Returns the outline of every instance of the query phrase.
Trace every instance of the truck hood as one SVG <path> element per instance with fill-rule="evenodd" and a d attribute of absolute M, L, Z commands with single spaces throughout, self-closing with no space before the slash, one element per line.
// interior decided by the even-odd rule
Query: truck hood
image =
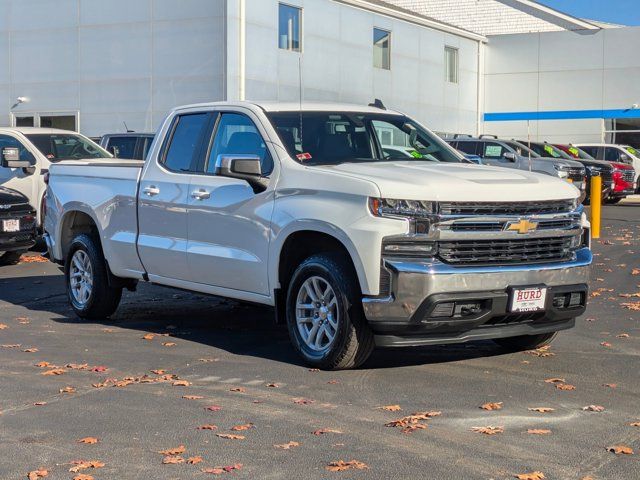
<path fill-rule="evenodd" d="M 383 198 L 437 201 L 529 201 L 575 199 L 580 196 L 579 190 L 569 183 L 551 176 L 507 168 L 483 166 L 466 164 L 411 161 L 395 161 L 393 162 L 347 163 L 334 166 L 318 166 L 317 168 L 371 181 L 377 185 Z"/>
<path fill-rule="evenodd" d="M 29 200 L 24 195 L 17 191 L 4 187 L 0 187 L 0 205 L 8 206 L 27 204 Z M 4 210 L 1 207 L 0 210 Z"/>

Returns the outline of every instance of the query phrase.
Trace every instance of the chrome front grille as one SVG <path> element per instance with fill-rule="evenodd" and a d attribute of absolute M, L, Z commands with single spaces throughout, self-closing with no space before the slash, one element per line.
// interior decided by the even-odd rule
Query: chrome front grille
<path fill-rule="evenodd" d="M 444 242 L 439 243 L 439 257 L 446 263 L 454 265 L 499 265 L 528 264 L 554 262 L 569 260 L 573 257 L 572 245 L 574 237 L 531 238 L 502 240 L 467 240 Z"/>
<path fill-rule="evenodd" d="M 635 178 L 635 171 L 633 170 L 623 170 L 622 173 L 622 177 L 624 181 L 629 182 L 634 182 Z"/>
<path fill-rule="evenodd" d="M 571 167 L 567 169 L 568 177 L 570 179 L 574 181 L 583 181 L 585 177 L 585 169 L 580 167 Z"/>
<path fill-rule="evenodd" d="M 508 221 L 488 221 L 484 222 L 480 221 L 457 222 L 453 223 L 449 226 L 443 226 L 442 229 L 444 230 L 448 229 L 455 232 L 501 232 L 507 229 Z M 540 220 L 536 222 L 538 231 L 545 230 L 568 229 L 575 228 L 576 224 L 575 220 L 568 218 L 560 219 Z"/>
<path fill-rule="evenodd" d="M 471 216 L 486 216 L 491 215 L 495 216 L 506 215 L 534 215 L 564 213 L 568 213 L 574 210 L 575 205 L 573 200 L 559 200 L 557 201 L 529 202 L 483 202 L 441 203 L 439 211 L 440 215 Z"/>

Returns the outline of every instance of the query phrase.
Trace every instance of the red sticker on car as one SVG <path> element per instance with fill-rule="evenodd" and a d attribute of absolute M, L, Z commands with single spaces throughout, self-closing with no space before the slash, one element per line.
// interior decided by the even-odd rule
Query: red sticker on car
<path fill-rule="evenodd" d="M 296 155 L 297 159 L 301 161 L 311 160 L 312 159 L 312 155 L 309 153 L 302 153 Z"/>

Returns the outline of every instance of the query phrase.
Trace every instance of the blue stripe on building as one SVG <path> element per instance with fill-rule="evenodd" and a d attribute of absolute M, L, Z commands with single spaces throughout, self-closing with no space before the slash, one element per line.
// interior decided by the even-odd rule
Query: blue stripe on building
<path fill-rule="evenodd" d="M 616 109 L 612 110 L 582 110 L 521 112 L 484 113 L 484 122 L 517 121 L 536 120 L 566 120 L 589 119 L 608 119 L 631 118 L 640 118 L 640 109 Z"/>

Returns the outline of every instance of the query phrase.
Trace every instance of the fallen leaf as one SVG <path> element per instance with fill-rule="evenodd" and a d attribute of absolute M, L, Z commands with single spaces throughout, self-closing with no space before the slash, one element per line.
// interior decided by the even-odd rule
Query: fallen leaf
<path fill-rule="evenodd" d="M 175 386 L 184 387 L 191 386 L 191 383 L 185 380 L 175 380 L 172 385 Z"/>
<path fill-rule="evenodd" d="M 189 457 L 186 462 L 193 465 L 200 463 L 203 461 L 202 457 L 198 456 L 194 456 L 196 457 Z"/>
<path fill-rule="evenodd" d="M 73 480 L 94 480 L 94 477 L 90 475 L 84 474 L 80 474 L 73 477 Z"/>
<path fill-rule="evenodd" d="M 36 402 L 32 405 L 37 406 L 43 406 L 47 404 L 47 402 Z"/>
<path fill-rule="evenodd" d="M 631 274 L 635 276 L 638 275 L 640 275 L 640 268 L 633 268 Z"/>
<path fill-rule="evenodd" d="M 186 447 L 184 445 L 180 445 L 179 447 L 172 448 L 157 452 L 159 453 L 166 456 L 173 456 L 181 454 L 185 452 L 186 451 Z"/>
<path fill-rule="evenodd" d="M 425 429 L 426 425 L 419 423 L 422 421 L 427 420 L 433 417 L 441 415 L 441 412 L 437 411 L 432 411 L 428 412 L 418 412 L 401 418 L 385 424 L 384 426 L 401 428 L 404 433 L 411 433 L 418 429 Z"/>
<path fill-rule="evenodd" d="M 600 343 L 601 346 L 606 347 L 611 347 L 612 345 L 611 343 L 604 341 Z"/>
<path fill-rule="evenodd" d="M 279 384 L 275 383 L 268 383 L 266 386 L 266 387 L 271 388 L 280 388 Z"/>
<path fill-rule="evenodd" d="M 607 384 L 603 384 L 604 387 L 610 388 L 614 389 L 617 388 L 617 384 L 611 383 Z"/>
<path fill-rule="evenodd" d="M 61 389 L 59 389 L 59 393 L 70 394 L 76 393 L 76 389 L 74 387 L 68 386 Z"/>
<path fill-rule="evenodd" d="M 96 366 L 90 369 L 92 370 L 89 371 L 96 373 L 102 373 L 107 371 L 108 369 L 107 367 L 103 366 Z"/>
<path fill-rule="evenodd" d="M 385 406 L 378 407 L 378 409 L 379 409 L 391 412 L 401 411 L 401 409 L 400 405 L 389 405 Z"/>
<path fill-rule="evenodd" d="M 31 480 L 36 480 L 40 478 L 44 478 L 44 477 L 48 476 L 48 470 L 41 468 L 40 469 L 28 472 L 28 479 Z"/>
<path fill-rule="evenodd" d="M 313 431 L 312 433 L 317 436 L 329 433 L 337 434 L 341 434 L 343 433 L 339 430 L 327 428 L 323 428 Z"/>
<path fill-rule="evenodd" d="M 245 436 L 233 434 L 216 434 L 216 436 L 217 436 L 224 439 L 238 440 L 242 440 L 245 439 Z"/>
<path fill-rule="evenodd" d="M 0 330 L 3 330 L 9 328 L 8 325 L 1 323 L 0 324 Z"/>
<path fill-rule="evenodd" d="M 303 398 L 293 399 L 293 403 L 301 405 L 308 405 L 314 403 L 314 400 L 307 399 Z"/>
<path fill-rule="evenodd" d="M 25 325 L 30 323 L 30 319 L 27 317 L 17 317 L 15 320 L 19 322 L 21 324 Z"/>
<path fill-rule="evenodd" d="M 630 423 L 630 426 L 636 427 L 640 427 L 640 422 L 632 422 L 634 423 Z"/>
<path fill-rule="evenodd" d="M 156 375 L 162 375 L 166 374 L 166 371 L 162 369 L 157 369 L 155 370 L 151 370 L 151 374 L 152 373 Z"/>
<path fill-rule="evenodd" d="M 155 334 L 149 333 L 142 337 L 142 339 L 147 340 L 153 340 L 155 336 Z"/>
<path fill-rule="evenodd" d="M 178 345 L 174 342 L 163 342 L 162 345 L 166 347 L 172 347 Z"/>
<path fill-rule="evenodd" d="M 183 457 L 175 455 L 164 456 L 162 463 L 165 464 L 180 464 L 185 462 L 185 460 Z"/>
<path fill-rule="evenodd" d="M 605 410 L 605 407 L 597 405 L 590 405 L 582 408 L 583 411 L 590 411 L 597 412 L 601 412 Z"/>
<path fill-rule="evenodd" d="M 533 350 L 529 350 L 522 353 L 524 353 L 529 354 L 544 358 L 547 357 L 553 356 L 556 354 L 554 353 L 549 351 L 551 347 L 550 345 L 547 345 Z"/>
<path fill-rule="evenodd" d="M 551 434 L 551 430 L 545 429 L 528 429 L 527 432 L 528 434 L 541 435 Z"/>
<path fill-rule="evenodd" d="M 330 463 L 325 467 L 328 471 L 337 472 L 354 469 L 361 470 L 370 468 L 366 464 L 357 460 L 352 460 L 346 462 L 342 460 L 338 460 Z"/>
<path fill-rule="evenodd" d="M 563 378 L 550 378 L 543 381 L 546 383 L 564 383 L 567 381 Z"/>
<path fill-rule="evenodd" d="M 475 432 L 484 434 L 489 435 L 493 435 L 504 432 L 504 427 L 500 426 L 489 426 L 485 427 L 472 427 L 472 430 Z"/>
<path fill-rule="evenodd" d="M 249 423 L 247 424 L 237 425 L 232 427 L 230 430 L 235 431 L 245 431 L 250 429 L 255 428 L 253 423 Z"/>
<path fill-rule="evenodd" d="M 89 444 L 95 444 L 99 442 L 99 441 L 97 438 L 93 437 L 86 437 L 77 441 L 78 443 Z"/>
<path fill-rule="evenodd" d="M 283 449 L 287 450 L 292 448 L 297 447 L 300 445 L 299 443 L 294 441 L 291 441 L 285 444 L 277 444 L 273 446 L 276 448 Z"/>
<path fill-rule="evenodd" d="M 555 384 L 556 389 L 566 391 L 571 391 L 576 389 L 576 387 L 570 384 L 558 383 L 559 384 Z"/>
<path fill-rule="evenodd" d="M 216 412 L 222 410 L 222 408 L 221 406 L 213 405 L 211 406 L 205 407 L 205 410 Z"/>
<path fill-rule="evenodd" d="M 537 471 L 534 472 L 521 474 L 516 474 L 515 477 L 516 478 L 520 480 L 543 480 L 546 478 L 544 474 L 544 473 Z"/>
<path fill-rule="evenodd" d="M 25 353 L 34 353 L 39 351 L 38 348 L 32 347 L 31 348 L 27 348 L 22 351 Z"/>
<path fill-rule="evenodd" d="M 45 361 L 38 362 L 40 363 L 35 364 L 36 367 L 43 368 L 49 367 L 51 364 L 49 362 Z"/>
<path fill-rule="evenodd" d="M 183 395 L 182 397 L 183 399 L 192 400 L 197 400 L 205 398 L 203 396 L 193 395 Z"/>
<path fill-rule="evenodd" d="M 209 424 L 205 424 L 207 425 L 202 425 L 196 428 L 199 430 L 216 430 L 218 427 L 215 425 Z"/>
<path fill-rule="evenodd" d="M 204 473 L 208 473 L 218 475 L 231 472 L 231 471 L 238 470 L 242 469 L 243 465 L 241 464 L 237 464 L 233 465 L 221 467 L 207 468 L 206 468 L 201 471 Z"/>
<path fill-rule="evenodd" d="M 625 454 L 626 455 L 631 455 L 635 452 L 630 447 L 622 445 L 613 445 L 615 446 L 610 446 L 605 449 L 610 452 L 614 453 L 617 455 Z"/>
<path fill-rule="evenodd" d="M 503 404 L 503 402 L 495 402 L 491 403 L 486 403 L 479 407 L 481 408 L 481 409 L 490 411 L 503 409 L 502 408 Z"/>
<path fill-rule="evenodd" d="M 535 407 L 531 408 L 528 408 L 529 411 L 534 411 L 540 413 L 547 413 L 555 411 L 555 409 L 554 408 L 546 407 Z"/>
<path fill-rule="evenodd" d="M 615 336 L 618 338 L 629 338 L 630 336 L 630 335 L 626 333 L 622 333 Z"/>
<path fill-rule="evenodd" d="M 245 388 L 241 387 L 233 387 L 235 388 L 231 388 L 230 391 L 233 392 L 243 393 L 247 390 Z"/>
<path fill-rule="evenodd" d="M 59 368 L 57 369 L 48 370 L 46 371 L 41 373 L 41 375 L 48 376 L 57 376 L 62 375 L 67 372 L 65 371 L 67 370 Z"/>

